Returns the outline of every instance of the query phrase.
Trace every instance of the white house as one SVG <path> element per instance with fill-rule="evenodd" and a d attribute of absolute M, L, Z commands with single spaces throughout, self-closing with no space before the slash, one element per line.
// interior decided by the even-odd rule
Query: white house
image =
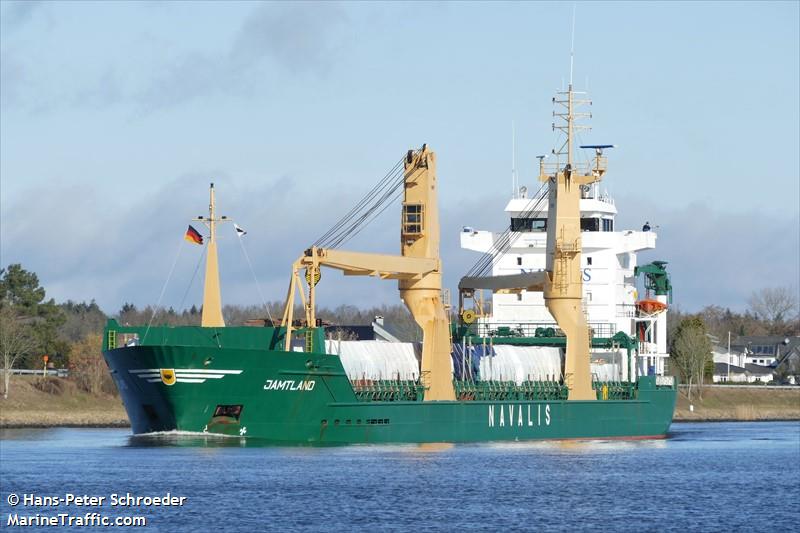
<path fill-rule="evenodd" d="M 718 362 L 714 362 L 713 383 L 723 383 L 727 382 L 744 384 L 749 383 L 768 383 L 774 379 L 774 369 L 772 368 L 746 363 L 743 367 L 736 365 Z"/>

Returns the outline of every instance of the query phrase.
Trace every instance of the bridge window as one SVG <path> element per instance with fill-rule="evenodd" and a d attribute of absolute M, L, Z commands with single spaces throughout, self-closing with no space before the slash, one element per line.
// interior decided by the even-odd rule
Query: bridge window
<path fill-rule="evenodd" d="M 423 208 L 422 204 L 403 204 L 403 235 L 422 235 L 423 223 Z"/>
<path fill-rule="evenodd" d="M 511 218 L 511 230 L 518 232 L 541 232 L 546 231 L 547 223 L 547 219 L 545 218 L 534 219 L 528 218 Z"/>
<path fill-rule="evenodd" d="M 580 224 L 581 228 L 581 231 L 600 231 L 600 225 L 599 223 L 600 219 L 594 218 L 581 218 Z"/>
<path fill-rule="evenodd" d="M 602 231 L 607 232 L 609 232 L 614 231 L 613 226 L 613 222 L 615 222 L 611 219 L 602 219 Z"/>

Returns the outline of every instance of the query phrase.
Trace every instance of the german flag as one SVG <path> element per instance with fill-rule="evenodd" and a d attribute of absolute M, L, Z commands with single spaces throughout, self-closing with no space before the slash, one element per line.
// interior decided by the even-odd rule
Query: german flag
<path fill-rule="evenodd" d="M 184 237 L 188 241 L 199 245 L 203 245 L 203 238 L 201 234 L 194 228 L 190 224 Z"/>

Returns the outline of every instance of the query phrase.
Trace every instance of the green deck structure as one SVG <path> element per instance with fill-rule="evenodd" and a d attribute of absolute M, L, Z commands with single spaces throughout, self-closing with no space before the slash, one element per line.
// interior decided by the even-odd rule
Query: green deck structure
<path fill-rule="evenodd" d="M 110 319 L 104 339 L 104 353 L 136 434 L 165 431 L 181 431 L 233 435 L 284 444 L 328 444 L 462 442 L 556 439 L 657 438 L 665 437 L 671 424 L 677 393 L 674 381 L 640 376 L 635 382 L 595 383 L 596 401 L 567 401 L 565 384 L 557 382 L 454 381 L 457 401 L 424 402 L 425 383 L 392 380 L 351 382 L 338 356 L 319 352 L 324 345 L 324 328 L 299 329 L 292 335 L 299 349 L 305 349 L 308 340 L 313 351 L 284 351 L 284 329 L 265 327 L 124 327 Z M 544 339 L 508 338 L 492 339 L 496 344 L 504 341 L 544 343 Z M 548 338 L 549 345 L 556 345 L 564 339 Z"/>

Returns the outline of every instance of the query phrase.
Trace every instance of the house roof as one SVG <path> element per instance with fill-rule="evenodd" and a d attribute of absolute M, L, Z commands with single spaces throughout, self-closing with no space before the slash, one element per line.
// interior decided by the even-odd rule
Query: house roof
<path fill-rule="evenodd" d="M 734 374 L 769 375 L 773 374 L 773 369 L 769 367 L 760 365 L 750 364 L 746 364 L 744 368 L 736 365 L 731 364 L 730 366 L 726 363 L 714 363 L 714 375 L 725 375 L 729 373 Z"/>
<path fill-rule="evenodd" d="M 372 326 L 356 325 L 339 325 L 329 328 L 329 330 L 335 336 L 338 331 L 342 332 L 344 336 L 351 335 L 355 337 L 355 340 L 375 340 L 375 332 Z"/>
<path fill-rule="evenodd" d="M 726 346 L 722 346 L 718 344 L 712 344 L 712 351 L 713 353 L 722 354 L 726 354 L 727 352 L 727 348 Z M 732 354 L 737 353 L 733 350 L 733 346 L 731 346 L 731 352 Z"/>
<path fill-rule="evenodd" d="M 771 367 L 753 364 L 747 363 L 745 366 L 746 371 L 751 374 L 763 375 L 772 374 L 773 370 Z"/>
<path fill-rule="evenodd" d="M 745 369 L 736 365 L 724 363 L 714 363 L 714 375 L 724 375 L 728 373 L 728 369 L 730 368 L 730 373 L 736 373 L 740 374 L 745 373 Z"/>
<path fill-rule="evenodd" d="M 390 324 L 381 323 L 374 319 L 371 326 L 377 336 L 384 340 L 392 342 L 401 342 L 402 335 L 399 333 L 397 329 Z"/>
<path fill-rule="evenodd" d="M 768 335 L 762 336 L 739 336 L 731 343 L 731 350 L 735 347 L 737 351 L 741 351 L 746 347 L 753 345 L 772 345 L 776 346 L 780 345 L 780 351 L 782 352 L 791 350 L 793 347 L 800 346 L 800 336 Z"/>
<path fill-rule="evenodd" d="M 380 340 L 390 342 L 402 342 L 394 332 L 394 329 L 389 326 L 373 321 L 372 325 L 339 325 L 328 328 L 335 336 L 337 330 L 341 330 L 343 333 L 351 335 L 357 340 Z"/>

